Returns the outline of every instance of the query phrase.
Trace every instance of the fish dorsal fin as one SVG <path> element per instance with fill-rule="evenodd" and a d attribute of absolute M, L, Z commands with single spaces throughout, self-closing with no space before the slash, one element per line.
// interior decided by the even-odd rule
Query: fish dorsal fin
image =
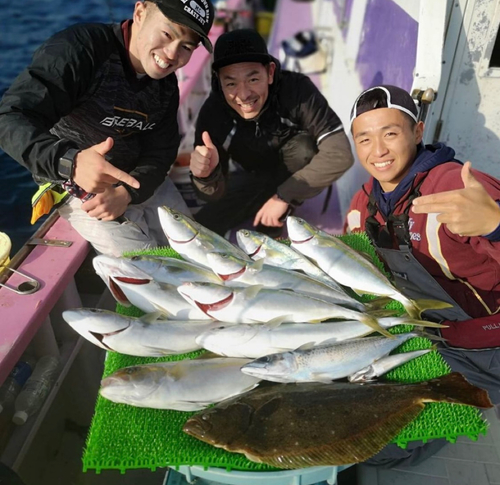
<path fill-rule="evenodd" d="M 264 285 L 253 285 L 244 289 L 242 293 L 243 293 L 245 298 L 247 299 L 251 299 L 255 298 L 260 291 L 264 288 Z"/>
<path fill-rule="evenodd" d="M 263 259 L 259 259 L 251 264 L 250 269 L 254 272 L 259 272 L 262 270 L 264 263 L 265 265 L 265 260 Z"/>
<path fill-rule="evenodd" d="M 158 311 L 151 312 L 146 314 L 141 317 L 140 318 L 140 319 L 143 323 L 150 324 L 154 323 L 161 318 L 165 316 L 164 312 L 160 310 L 156 310 Z"/>
<path fill-rule="evenodd" d="M 325 345 L 329 345 L 338 344 L 339 342 L 339 340 L 338 339 L 334 337 L 335 338 L 330 338 L 322 341 L 317 344 L 322 346 Z"/>
<path fill-rule="evenodd" d="M 277 328 L 278 327 L 284 322 L 286 322 L 289 316 L 283 316 L 283 315 L 274 318 L 265 323 L 265 327 L 271 329 Z"/>
<path fill-rule="evenodd" d="M 295 349 L 295 351 L 302 351 L 309 350 L 315 347 L 315 342 L 308 342 L 304 344 Z"/>

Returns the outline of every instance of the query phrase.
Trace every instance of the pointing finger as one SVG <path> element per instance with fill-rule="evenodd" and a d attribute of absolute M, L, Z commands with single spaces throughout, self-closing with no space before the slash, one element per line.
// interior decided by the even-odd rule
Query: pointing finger
<path fill-rule="evenodd" d="M 126 184 L 136 189 L 140 188 L 140 183 L 135 178 L 123 171 L 122 171 L 110 164 L 109 163 L 109 167 L 106 173 L 110 176 L 121 182 Z"/>

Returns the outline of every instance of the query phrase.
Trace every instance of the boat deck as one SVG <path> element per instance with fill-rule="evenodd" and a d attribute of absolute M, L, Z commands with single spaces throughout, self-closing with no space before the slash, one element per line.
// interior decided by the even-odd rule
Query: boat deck
<path fill-rule="evenodd" d="M 387 470 L 362 465 L 358 466 L 358 485 L 420 485 L 424 483 L 428 485 L 495 485 L 500 484 L 500 421 L 496 416 L 493 410 L 486 410 L 484 416 L 491 425 L 486 436 L 481 436 L 475 443 L 466 437 L 459 437 L 456 443 L 447 445 L 419 465 L 405 468 L 394 468 Z"/>

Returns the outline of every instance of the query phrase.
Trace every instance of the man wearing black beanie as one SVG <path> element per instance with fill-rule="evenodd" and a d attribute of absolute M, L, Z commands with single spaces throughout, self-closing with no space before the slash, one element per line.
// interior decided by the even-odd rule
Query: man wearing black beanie
<path fill-rule="evenodd" d="M 265 41 L 254 29 L 240 29 L 223 34 L 216 42 L 214 52 L 212 91 L 202 108 L 196 124 L 195 145 L 190 164 L 193 182 L 202 199 L 209 201 L 196 215 L 197 222 L 221 234 L 249 218 L 253 218 L 253 224 L 261 231 L 276 236 L 280 234 L 284 218 L 296 206 L 319 193 L 342 175 L 353 163 L 352 153 L 340 119 L 329 106 L 326 100 L 308 77 L 299 73 L 282 71 L 278 61 L 268 53 Z"/>

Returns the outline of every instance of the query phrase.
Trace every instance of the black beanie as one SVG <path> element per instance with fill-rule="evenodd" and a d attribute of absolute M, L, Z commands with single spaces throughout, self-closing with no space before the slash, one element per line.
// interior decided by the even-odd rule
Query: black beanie
<path fill-rule="evenodd" d="M 267 64 L 272 61 L 272 57 L 269 55 L 265 41 L 258 32 L 252 29 L 238 29 L 222 34 L 218 39 L 214 48 L 214 61 L 211 67 L 216 70 L 228 65 L 245 62 L 258 62 L 263 64 Z"/>

